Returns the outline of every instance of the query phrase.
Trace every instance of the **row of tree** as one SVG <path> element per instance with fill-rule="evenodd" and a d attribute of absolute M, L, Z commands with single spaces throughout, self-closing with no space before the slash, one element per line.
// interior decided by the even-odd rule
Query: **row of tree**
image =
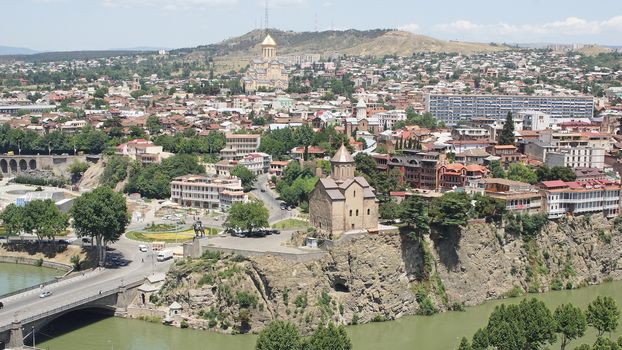
<path fill-rule="evenodd" d="M 615 342 L 608 338 L 603 337 L 605 333 L 610 333 L 616 330 L 619 322 L 620 312 L 616 303 L 611 297 L 598 297 L 590 303 L 585 311 L 571 303 L 559 305 L 552 313 L 543 302 L 533 298 L 529 300 L 525 299 L 518 304 L 504 305 L 497 306 L 490 316 L 486 327 L 479 329 L 474 335 L 471 342 L 466 338 L 462 338 L 459 350 L 482 350 L 486 349 L 509 350 L 536 350 L 555 343 L 559 337 L 561 350 L 565 350 L 569 343 L 584 336 L 589 325 L 597 331 L 597 340 L 593 346 L 584 344 L 575 349 L 588 350 L 618 350 L 622 348 L 622 338 Z"/>
<path fill-rule="evenodd" d="M 33 200 L 20 207 L 14 204 L 8 205 L 0 214 L 0 218 L 7 235 L 16 235 L 23 232 L 36 235 L 40 241 L 44 238 L 53 239 L 68 228 L 70 216 L 77 237 L 91 237 L 96 244 L 98 260 L 101 264 L 105 258 L 105 245 L 117 241 L 124 232 L 130 220 L 125 198 L 122 194 L 116 192 L 104 185 L 90 192 L 85 193 L 76 199 L 68 216 L 59 210 L 52 200 Z"/>
<path fill-rule="evenodd" d="M 511 163 L 506 171 L 499 161 L 492 161 L 489 166 L 492 177 L 499 178 L 505 178 L 510 180 L 523 182 L 531 184 L 535 184 L 542 181 L 558 180 L 569 181 L 573 181 L 576 179 L 576 175 L 572 169 L 568 167 L 558 166 L 549 167 L 545 165 L 534 168 L 528 166 L 521 163 Z"/>
<path fill-rule="evenodd" d="M 327 326 L 320 326 L 313 334 L 306 338 L 302 337 L 298 329 L 294 324 L 283 321 L 273 321 L 263 330 L 259 334 L 256 345 L 256 350 L 348 350 L 352 349 L 351 341 L 343 326 L 336 326 L 332 323 Z"/>
<path fill-rule="evenodd" d="M 262 135 L 261 142 L 258 150 L 272 155 L 274 159 L 287 159 L 292 148 L 300 146 L 317 146 L 325 149 L 328 154 L 332 154 L 343 144 L 348 144 L 348 139 L 347 135 L 337 132 L 334 127 L 330 126 L 322 129 L 316 133 L 308 124 L 297 128 L 287 128 L 272 130 Z"/>
<path fill-rule="evenodd" d="M 81 131 L 75 134 L 67 134 L 56 130 L 46 134 L 40 134 L 35 131 L 15 128 L 11 128 L 7 123 L 0 126 L 0 152 L 4 152 L 13 151 L 16 155 L 19 151 L 22 154 L 46 154 L 51 151 L 54 154 L 68 153 L 73 154 L 74 151 L 81 151 L 91 154 L 100 154 L 108 147 L 110 138 L 104 131 L 93 128 L 89 126 L 84 127 Z"/>

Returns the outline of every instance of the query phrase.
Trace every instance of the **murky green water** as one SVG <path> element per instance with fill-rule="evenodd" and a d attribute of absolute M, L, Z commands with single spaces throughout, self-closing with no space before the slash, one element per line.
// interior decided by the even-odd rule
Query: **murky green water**
<path fill-rule="evenodd" d="M 8 293 L 25 288 L 40 284 L 53 279 L 54 277 L 62 274 L 62 271 L 53 269 L 33 266 L 8 263 L 0 263 L 0 295 Z"/>
<path fill-rule="evenodd" d="M 180 329 L 134 320 L 115 318 L 103 318 L 81 314 L 86 320 L 76 329 L 63 329 L 62 324 L 50 330 L 54 338 L 38 345 L 50 350 L 112 349 L 119 350 L 174 350 L 178 349 L 191 350 L 235 350 L 254 349 L 255 335 L 229 336 L 209 332 Z M 435 350 L 455 349 L 462 335 L 470 337 L 480 327 L 484 326 L 491 311 L 500 303 L 519 302 L 521 298 L 493 301 L 480 306 L 469 308 L 464 312 L 451 312 L 428 317 L 407 317 L 396 321 L 348 327 L 355 350 L 376 350 L 381 349 L 404 350 Z M 622 307 L 622 282 L 615 282 L 571 291 L 552 292 L 534 296 L 546 302 L 552 309 L 562 303 L 572 302 L 577 305 L 584 307 L 598 295 L 613 296 Z M 582 340 L 582 342 L 593 342 L 594 334 L 591 330 Z M 622 325 L 614 336 L 622 335 Z M 581 342 L 575 341 L 570 344 L 571 349 Z"/>

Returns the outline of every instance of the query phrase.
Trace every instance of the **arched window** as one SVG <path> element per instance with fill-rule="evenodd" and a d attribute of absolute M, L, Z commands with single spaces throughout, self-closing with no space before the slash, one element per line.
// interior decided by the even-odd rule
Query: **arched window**
<path fill-rule="evenodd" d="M 352 214 L 352 210 L 349 211 L 349 215 L 351 218 Z"/>

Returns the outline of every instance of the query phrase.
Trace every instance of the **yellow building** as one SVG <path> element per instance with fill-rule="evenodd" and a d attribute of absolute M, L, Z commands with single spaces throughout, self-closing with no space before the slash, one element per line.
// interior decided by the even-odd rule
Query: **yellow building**
<path fill-rule="evenodd" d="M 310 195 L 309 205 L 310 221 L 311 225 L 321 231 L 331 234 L 334 239 L 346 232 L 374 231 L 378 230 L 378 202 L 375 195 L 375 191 L 362 176 L 354 176 L 355 166 L 354 160 L 343 144 L 331 160 L 331 176 L 319 180 Z"/>
<path fill-rule="evenodd" d="M 277 44 L 272 37 L 268 34 L 261 45 L 262 49 L 262 54 L 261 58 L 255 58 L 250 62 L 250 66 L 246 72 L 243 81 L 246 92 L 254 92 L 261 88 L 269 90 L 279 89 L 284 90 L 288 87 L 288 74 L 285 68 L 285 64 L 278 60 L 276 53 Z"/>

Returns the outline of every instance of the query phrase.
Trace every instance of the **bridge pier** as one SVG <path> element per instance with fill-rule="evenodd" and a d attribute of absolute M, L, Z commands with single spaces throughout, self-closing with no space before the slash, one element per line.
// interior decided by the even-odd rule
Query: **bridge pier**
<path fill-rule="evenodd" d="M 10 348 L 20 348 L 24 346 L 23 337 L 22 327 L 21 322 L 17 321 L 13 321 L 10 332 L 9 339 L 7 343 L 7 347 Z"/>

